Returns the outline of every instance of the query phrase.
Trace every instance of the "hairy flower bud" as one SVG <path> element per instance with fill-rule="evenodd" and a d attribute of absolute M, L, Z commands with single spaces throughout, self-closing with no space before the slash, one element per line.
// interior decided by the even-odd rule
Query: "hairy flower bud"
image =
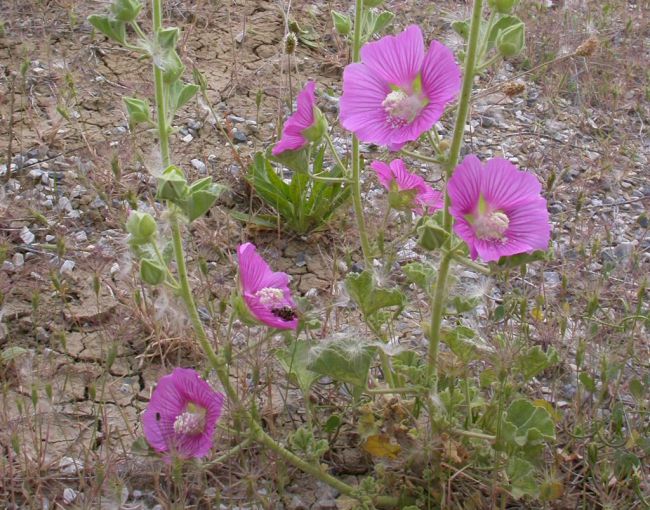
<path fill-rule="evenodd" d="M 134 238 L 141 242 L 148 242 L 155 234 L 157 229 L 157 225 L 154 219 L 150 214 L 132 210 L 126 223 L 126 230 Z"/>
<path fill-rule="evenodd" d="M 581 43 L 575 51 L 575 55 L 578 56 L 587 57 L 592 55 L 598 47 L 599 43 L 597 38 L 592 36 L 586 40 Z"/>
<path fill-rule="evenodd" d="M 519 0 L 488 0 L 488 5 L 489 3 L 490 8 L 501 14 L 509 14 L 512 12 L 519 2 Z"/>
<path fill-rule="evenodd" d="M 285 48 L 285 52 L 288 54 L 293 54 L 295 51 L 297 44 L 298 41 L 296 36 L 294 32 L 289 32 L 286 36 L 284 42 Z"/>
<path fill-rule="evenodd" d="M 520 22 L 513 25 L 503 30 L 500 30 L 496 38 L 496 45 L 499 52 L 502 56 L 507 58 L 516 56 L 521 52 L 525 44 L 525 28 L 524 24 Z"/>
<path fill-rule="evenodd" d="M 506 82 L 502 88 L 502 92 L 509 97 L 513 97 L 518 95 L 524 92 L 526 88 L 524 82 Z"/>

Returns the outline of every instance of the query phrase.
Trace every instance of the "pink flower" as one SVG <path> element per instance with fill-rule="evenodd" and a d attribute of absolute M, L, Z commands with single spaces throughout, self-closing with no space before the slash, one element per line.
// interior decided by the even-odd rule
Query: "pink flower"
<path fill-rule="evenodd" d="M 340 102 L 340 120 L 344 128 L 355 133 L 361 141 L 390 146 L 390 150 L 397 150 L 407 142 L 415 140 L 424 132 L 431 128 L 441 117 L 447 104 L 455 100 L 460 89 L 461 73 L 450 49 L 434 40 L 426 53 L 422 32 L 418 26 L 412 25 L 397 36 L 386 36 L 376 42 L 366 44 L 361 50 L 361 62 L 348 65 L 345 69 L 343 77 L 343 92 Z"/>
<path fill-rule="evenodd" d="M 391 206 L 397 209 L 410 209 L 420 215 L 432 212 L 443 207 L 444 203 L 443 195 L 427 184 L 422 177 L 409 172 L 401 159 L 391 161 L 390 166 L 380 161 L 373 161 L 370 166 L 376 173 L 381 184 L 391 193 L 397 192 L 397 196 L 391 200 Z"/>
<path fill-rule="evenodd" d="M 170 454 L 185 458 L 206 456 L 212 447 L 215 428 L 222 411 L 224 395 L 215 391 L 192 369 L 175 368 L 172 373 L 161 378 L 152 394 L 149 404 L 142 417 L 144 432 L 147 441 L 156 451 Z M 166 455 L 165 460 L 169 461 L 170 457 Z"/>
<path fill-rule="evenodd" d="M 323 116 L 315 105 L 315 82 L 309 81 L 297 97 L 297 109 L 287 120 L 284 125 L 281 140 L 272 148 L 272 154 L 276 156 L 286 151 L 294 151 L 299 150 L 308 145 L 310 141 L 316 141 L 320 139 L 323 134 L 326 124 Z"/>
<path fill-rule="evenodd" d="M 497 261 L 500 257 L 547 249 L 550 238 L 550 222 L 545 200 L 541 195 L 541 185 L 534 175 L 518 170 L 516 166 L 501 157 L 488 160 L 484 166 L 476 156 L 468 155 L 456 169 L 448 184 L 447 190 L 451 200 L 450 212 L 455 218 L 454 231 L 468 244 L 473 260 L 479 256 L 484 262 Z"/>
<path fill-rule="evenodd" d="M 250 243 L 239 245 L 238 252 L 239 272 L 241 288 L 244 300 L 251 314 L 259 321 L 269 326 L 280 329 L 296 329 L 298 324 L 297 317 L 295 313 L 296 305 L 292 298 L 288 285 L 288 275 L 283 272 L 273 272 L 265 261 L 258 254 L 254 245 Z"/>

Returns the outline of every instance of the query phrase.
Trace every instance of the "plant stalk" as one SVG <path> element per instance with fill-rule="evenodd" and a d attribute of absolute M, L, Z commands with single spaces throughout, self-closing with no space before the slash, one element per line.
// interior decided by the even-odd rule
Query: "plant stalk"
<path fill-rule="evenodd" d="M 474 0 L 465 65 L 465 69 L 455 123 L 453 137 L 445 172 L 448 181 L 457 165 L 464 136 L 464 128 L 467 118 L 474 78 L 483 7 L 483 0 Z M 435 395 L 438 391 L 438 355 L 440 340 L 440 333 L 444 304 L 446 300 L 446 285 L 452 256 L 451 250 L 442 257 L 434 290 L 432 305 L 431 325 L 429 335 L 428 370 L 428 383 Z M 443 227 L 449 234 L 451 240 L 452 228 L 452 218 L 449 212 L 450 202 L 449 194 L 445 191 L 444 214 Z"/>
<path fill-rule="evenodd" d="M 163 72 L 154 62 L 153 65 L 155 88 L 155 96 L 157 112 L 157 119 L 162 167 L 165 169 L 171 164 L 169 144 L 169 134 L 168 123 L 165 108 L 165 92 L 164 87 Z M 162 4 L 161 0 L 152 0 L 152 23 L 154 38 L 157 45 L 158 34 L 162 27 Z"/>
<path fill-rule="evenodd" d="M 360 158 L 359 141 L 356 135 L 352 135 L 352 180 L 351 184 L 353 205 L 364 259 L 365 269 L 371 268 L 371 250 L 366 229 L 361 196 L 360 169 Z M 353 41 L 352 54 L 352 62 L 358 62 L 360 58 L 361 36 L 363 8 L 363 0 L 356 0 Z"/>

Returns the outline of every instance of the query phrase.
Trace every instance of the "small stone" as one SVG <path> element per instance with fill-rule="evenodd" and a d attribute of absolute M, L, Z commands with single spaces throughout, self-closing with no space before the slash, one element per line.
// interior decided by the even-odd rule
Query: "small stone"
<path fill-rule="evenodd" d="M 17 269 L 24 265 L 24 255 L 21 253 L 15 253 L 13 259 L 13 263 Z"/>
<path fill-rule="evenodd" d="M 352 265 L 350 268 L 350 272 L 353 273 L 362 273 L 364 269 L 363 266 L 363 264 L 356 262 L 352 264 Z"/>
<path fill-rule="evenodd" d="M 61 211 L 70 212 L 73 210 L 71 201 L 67 197 L 63 196 L 58 199 L 57 209 Z"/>
<path fill-rule="evenodd" d="M 86 188 L 80 185 L 76 185 L 73 189 L 70 195 L 72 199 L 73 198 L 78 198 L 83 196 L 87 192 Z"/>
<path fill-rule="evenodd" d="M 114 263 L 113 263 L 109 271 L 110 275 L 113 277 L 120 272 L 120 265 L 116 262 Z"/>
<path fill-rule="evenodd" d="M 227 116 L 228 120 L 232 121 L 234 123 L 244 123 L 245 121 L 245 119 L 241 117 L 234 115 L 233 116 L 232 114 Z"/>
<path fill-rule="evenodd" d="M 15 271 L 15 267 L 13 263 L 11 261 L 5 260 L 2 265 L 2 270 L 6 272 L 10 273 Z"/>
<path fill-rule="evenodd" d="M 544 271 L 544 283 L 546 287 L 555 287 L 561 284 L 561 279 L 559 273 L 552 271 Z"/>
<path fill-rule="evenodd" d="M 43 171 L 39 168 L 35 168 L 31 170 L 30 170 L 28 174 L 28 178 L 29 177 L 35 181 L 35 182 L 41 180 L 41 179 L 43 175 Z"/>
<path fill-rule="evenodd" d="M 193 137 L 192 135 L 188 133 L 188 134 L 182 137 L 181 140 L 186 143 L 190 143 L 193 139 Z"/>
<path fill-rule="evenodd" d="M 105 208 L 108 206 L 107 205 L 104 200 L 103 201 L 100 197 L 96 197 L 89 205 L 91 209 L 98 209 Z"/>
<path fill-rule="evenodd" d="M 42 326 L 38 326 L 35 331 L 36 340 L 41 343 L 46 343 L 49 339 L 49 335 L 47 331 Z"/>
<path fill-rule="evenodd" d="M 558 214 L 562 212 L 563 212 L 563 208 L 561 204 L 557 203 L 552 203 L 554 204 L 549 205 L 548 209 L 551 214 Z"/>
<path fill-rule="evenodd" d="M 198 159 L 192 159 L 191 162 L 192 167 L 193 167 L 201 174 L 206 174 L 207 172 L 207 168 L 204 162 Z"/>
<path fill-rule="evenodd" d="M 312 510 L 337 510 L 338 506 L 336 500 L 332 499 L 325 499 L 316 502 L 312 507 L 311 506 Z"/>
<path fill-rule="evenodd" d="M 50 243 L 54 241 L 56 239 L 55 236 L 47 234 L 45 237 L 46 242 Z"/>
<path fill-rule="evenodd" d="M 248 142 L 247 141 L 247 137 L 245 133 L 241 131 L 237 130 L 233 132 L 233 139 L 234 143 L 239 144 Z"/>
<path fill-rule="evenodd" d="M 61 274 L 71 274 L 75 267 L 75 262 L 71 260 L 65 260 L 61 266 L 60 271 Z"/>
<path fill-rule="evenodd" d="M 20 237 L 22 241 L 26 244 L 30 244 L 35 240 L 35 236 L 26 226 L 24 227 L 23 227 L 20 233 Z"/>
<path fill-rule="evenodd" d="M 87 241 L 88 238 L 86 232 L 84 231 L 80 231 L 74 235 L 74 239 L 78 242 L 83 242 Z"/>
<path fill-rule="evenodd" d="M 45 186 L 49 186 L 53 185 L 53 180 L 50 179 L 49 174 L 48 172 L 44 171 L 43 172 L 41 176 L 41 184 Z"/>
<path fill-rule="evenodd" d="M 73 489 L 68 487 L 64 489 L 63 494 L 63 500 L 66 505 L 68 505 L 72 503 L 77 497 L 77 492 Z"/>
<path fill-rule="evenodd" d="M 187 122 L 187 123 L 188 128 L 199 131 L 198 130 L 202 127 L 202 123 L 194 119 L 192 119 Z"/>

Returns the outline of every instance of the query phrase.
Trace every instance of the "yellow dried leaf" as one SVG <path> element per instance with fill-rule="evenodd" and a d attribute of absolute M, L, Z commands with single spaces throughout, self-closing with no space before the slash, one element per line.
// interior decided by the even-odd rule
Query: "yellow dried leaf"
<path fill-rule="evenodd" d="M 384 434 L 376 434 L 368 437 L 366 441 L 363 445 L 363 449 L 375 457 L 384 457 L 392 459 L 396 458 L 401 450 L 400 444 L 391 443 L 389 436 Z"/>

